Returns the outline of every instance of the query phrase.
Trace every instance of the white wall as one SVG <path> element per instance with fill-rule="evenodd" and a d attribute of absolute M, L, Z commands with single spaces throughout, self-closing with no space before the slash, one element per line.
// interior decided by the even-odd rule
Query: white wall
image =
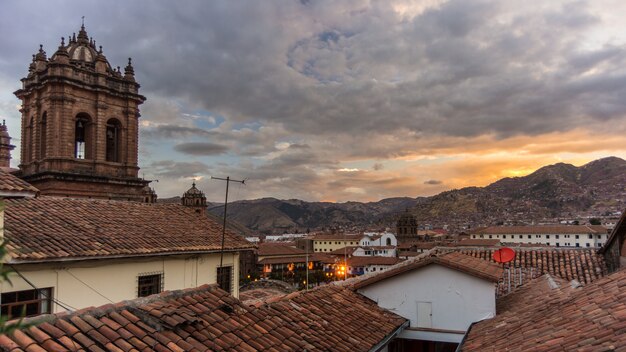
<path fill-rule="evenodd" d="M 503 243 L 511 243 L 515 244 L 519 243 L 536 244 L 543 244 L 556 247 L 570 247 L 575 247 L 577 246 L 583 248 L 599 248 L 605 243 L 608 238 L 608 234 L 589 234 L 585 233 L 575 234 L 556 234 L 551 234 L 472 234 L 470 238 L 481 239 L 498 239 Z"/>
<path fill-rule="evenodd" d="M 15 265 L 15 268 L 38 288 L 53 287 L 53 297 L 77 309 L 93 306 L 99 306 L 104 304 L 137 298 L 137 276 L 144 274 L 163 273 L 163 290 L 175 290 L 196 287 L 205 284 L 216 283 L 216 269 L 219 265 L 220 257 L 219 253 L 193 256 L 168 256 L 129 260 L 102 260 L 70 263 L 29 265 Z M 239 274 L 239 259 L 238 254 L 224 253 L 224 266 L 233 266 L 233 295 L 238 298 Z M 15 273 L 11 273 L 10 278 L 12 285 L 5 282 L 0 283 L 0 293 L 33 289 L 30 285 Z M 54 313 L 66 310 L 54 303 L 53 308 Z"/>
<path fill-rule="evenodd" d="M 432 323 L 431 328 L 449 330 L 466 331 L 471 323 L 495 316 L 496 311 L 495 302 L 495 284 L 491 282 L 436 264 L 433 264 L 381 281 L 358 290 L 363 295 L 377 302 L 380 307 L 387 309 L 410 320 L 410 328 L 418 327 L 417 320 L 418 314 L 417 310 L 418 302 L 431 302 L 432 312 Z"/>

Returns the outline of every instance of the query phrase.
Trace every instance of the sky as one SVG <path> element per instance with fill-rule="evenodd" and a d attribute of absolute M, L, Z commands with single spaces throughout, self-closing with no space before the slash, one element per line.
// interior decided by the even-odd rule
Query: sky
<path fill-rule="evenodd" d="M 605 156 L 626 156 L 626 2 L 614 0 L 574 1 L 438 1 L 317 1 L 313 0 L 215 1 L 118 0 L 106 1 L 42 1 L 0 0 L 0 118 L 5 119 L 15 145 L 12 166 L 19 165 L 20 101 L 13 95 L 40 45 L 52 56 L 63 38 L 79 30 L 84 15 L 86 30 L 102 48 L 111 65 L 124 67 L 130 56 L 146 102 L 140 107 L 140 176 L 150 179 L 160 198 L 182 195 L 194 179 L 210 201 L 223 201 L 225 184 L 210 176 L 246 179 L 246 185 L 231 185 L 230 199 L 280 198 L 313 201 L 375 201 L 385 198 L 426 196 L 465 186 L 483 186 L 504 177 L 527 175 L 543 165 L 564 162 L 580 165 Z"/>

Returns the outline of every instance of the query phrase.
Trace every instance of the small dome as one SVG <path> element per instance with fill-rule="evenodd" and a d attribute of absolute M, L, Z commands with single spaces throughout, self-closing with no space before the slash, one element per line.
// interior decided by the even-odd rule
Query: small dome
<path fill-rule="evenodd" d="M 204 195 L 204 193 L 198 189 L 197 190 L 196 185 L 194 181 L 192 184 L 192 187 L 184 193 L 184 197 L 203 197 Z"/>

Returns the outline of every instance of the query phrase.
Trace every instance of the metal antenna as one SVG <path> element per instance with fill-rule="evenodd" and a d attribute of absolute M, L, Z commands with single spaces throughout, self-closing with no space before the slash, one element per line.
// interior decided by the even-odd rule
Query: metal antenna
<path fill-rule="evenodd" d="M 245 180 L 236 180 L 232 179 L 228 176 L 224 178 L 215 177 L 211 176 L 211 180 L 219 180 L 226 181 L 226 191 L 224 207 L 223 225 L 222 234 L 221 246 L 220 257 L 220 265 L 219 267 L 220 275 L 218 284 L 222 289 L 227 290 L 223 285 L 223 279 L 224 271 L 222 267 L 223 265 L 223 259 L 225 240 L 226 223 L 228 198 L 229 186 L 230 182 L 240 183 L 245 185 Z"/>

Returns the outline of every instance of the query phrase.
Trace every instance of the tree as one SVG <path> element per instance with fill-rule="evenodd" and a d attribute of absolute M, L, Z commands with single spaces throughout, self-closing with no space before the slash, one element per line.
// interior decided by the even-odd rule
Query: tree
<path fill-rule="evenodd" d="M 589 223 L 592 225 L 601 225 L 601 220 L 598 218 L 590 218 Z"/>

